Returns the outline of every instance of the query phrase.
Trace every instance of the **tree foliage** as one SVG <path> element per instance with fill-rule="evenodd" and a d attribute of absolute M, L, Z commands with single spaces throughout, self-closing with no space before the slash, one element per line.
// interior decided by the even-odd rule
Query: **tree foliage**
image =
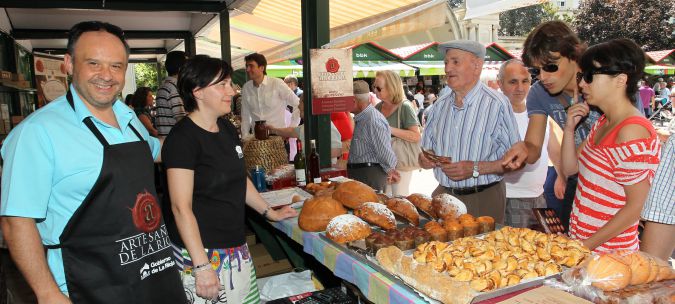
<path fill-rule="evenodd" d="M 147 87 L 151 88 L 153 92 L 157 91 L 159 85 L 158 80 L 157 68 L 155 63 L 139 63 L 134 65 L 134 69 L 136 77 L 136 83 L 137 87 Z"/>
<path fill-rule="evenodd" d="M 669 18 L 675 15 L 675 7 L 672 1 L 656 0 L 583 0 L 580 4 L 576 20 L 572 23 L 581 39 L 591 45 L 617 38 L 631 38 L 645 50 L 650 51 L 669 49 L 675 48 L 675 24 L 669 22 Z"/>
<path fill-rule="evenodd" d="M 510 10 L 500 13 L 499 17 L 500 23 L 499 35 L 504 36 L 525 36 L 540 23 L 552 20 L 559 19 L 556 15 L 558 9 L 549 3 L 544 3 Z"/>

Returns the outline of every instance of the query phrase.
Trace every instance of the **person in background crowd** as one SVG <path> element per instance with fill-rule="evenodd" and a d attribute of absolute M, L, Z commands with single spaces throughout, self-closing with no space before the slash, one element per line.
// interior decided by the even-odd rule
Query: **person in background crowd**
<path fill-rule="evenodd" d="M 660 89 L 658 97 L 660 100 L 662 105 L 664 105 L 669 101 L 671 94 L 671 85 L 666 83 L 662 81 L 660 84 Z"/>
<path fill-rule="evenodd" d="M 284 79 L 284 81 L 289 88 L 299 97 L 303 94 L 303 90 L 299 88 L 299 83 L 297 77 L 293 75 L 287 75 Z"/>
<path fill-rule="evenodd" d="M 378 97 L 382 101 L 374 107 L 387 119 L 392 138 L 396 137 L 412 143 L 418 144 L 421 138 L 420 129 L 420 125 L 416 117 L 416 112 L 411 105 L 405 98 L 404 91 L 400 77 L 395 71 L 377 71 L 374 83 L 375 91 Z M 395 184 L 388 184 L 386 188 L 385 193 L 395 196 L 405 196 L 409 195 L 409 188 L 412 176 L 412 171 L 397 170 L 401 179 Z"/>
<path fill-rule="evenodd" d="M 605 252 L 619 249 L 638 250 L 638 222 L 650 185 L 659 162 L 660 144 L 653 126 L 632 104 L 637 88 L 637 82 L 643 74 L 645 54 L 631 39 L 617 39 L 592 46 L 584 53 L 579 62 L 582 71 L 578 77 L 584 101 L 575 104 L 568 109 L 562 144 L 562 169 L 564 174 L 570 176 L 578 173 L 579 179 L 570 222 L 570 237 L 582 240 L 585 246 L 597 252 Z M 590 106 L 598 107 L 604 114 L 592 127 L 591 132 L 578 148 L 574 141 L 576 127 L 590 112 Z"/>
<path fill-rule="evenodd" d="M 181 51 L 171 51 L 166 56 L 165 67 L 168 75 L 159 87 L 157 93 L 155 105 L 156 107 L 156 127 L 160 138 L 166 137 L 175 124 L 183 118 L 186 114 L 181 97 L 178 92 L 176 84 L 179 70 L 185 62 L 187 58 L 185 52 Z"/>
<path fill-rule="evenodd" d="M 124 101 L 125 105 L 126 105 L 131 108 L 133 108 L 132 102 L 133 94 L 127 94 Z"/>
<path fill-rule="evenodd" d="M 642 251 L 646 252 L 664 260 L 668 260 L 675 249 L 675 149 L 675 136 L 671 135 L 663 148 L 660 163 L 656 172 L 646 201 L 642 211 L 641 216 L 645 223 L 640 246 Z"/>
<path fill-rule="evenodd" d="M 151 89 L 148 87 L 139 87 L 135 92 L 132 99 L 132 104 L 134 111 L 141 122 L 145 127 L 151 136 L 158 137 L 158 132 L 154 126 L 154 119 L 150 112 L 150 108 L 152 107 L 154 100 Z"/>
<path fill-rule="evenodd" d="M 641 83 L 639 90 L 639 94 L 645 115 L 648 119 L 652 114 L 652 110 L 655 106 L 655 94 L 654 90 L 650 87 L 647 82 L 643 80 Z"/>
<path fill-rule="evenodd" d="M 348 175 L 352 178 L 368 185 L 376 191 L 383 192 L 387 183 L 397 183 L 400 178 L 399 173 L 395 169 L 397 159 L 391 147 L 391 131 L 388 123 L 382 114 L 373 107 L 370 101 L 368 84 L 362 80 L 356 80 L 353 89 L 355 101 L 355 106 L 353 110 L 355 124 L 353 137 L 349 152 L 350 156 L 347 165 Z"/>
<path fill-rule="evenodd" d="M 567 117 L 566 109 L 579 101 L 572 98 L 578 90 L 576 75 L 579 70 L 577 61 L 583 51 L 584 46 L 576 35 L 563 21 L 551 21 L 540 24 L 528 35 L 524 44 L 523 55 L 524 63 L 530 67 L 530 73 L 536 75 L 539 80 L 532 87 L 527 97 L 527 105 L 529 120 L 528 129 L 524 140 L 517 143 L 511 147 L 504 157 L 502 164 L 512 169 L 521 167 L 524 163 L 533 164 L 540 158 L 547 127 L 548 117 L 552 118 L 560 127 L 564 128 Z M 566 189 L 561 212 L 559 216 L 566 230 L 569 225 L 569 220 L 578 178 L 574 175 L 567 178 Z M 600 117 L 600 113 L 592 108 L 590 114 L 575 128 L 575 142 L 578 147 L 587 136 L 593 123 Z"/>
<path fill-rule="evenodd" d="M 506 173 L 504 179 L 506 186 L 506 201 L 505 224 L 509 226 L 528 228 L 536 225 L 537 221 L 531 208 L 546 208 L 547 204 L 543 194 L 548 167 L 549 155 L 555 166 L 559 168 L 560 158 L 560 141 L 549 125 L 545 139 L 541 157 L 535 164 L 529 164 L 519 171 Z M 531 77 L 523 62 L 517 59 L 512 59 L 502 63 L 497 76 L 497 81 L 501 91 L 510 100 L 518 126 L 520 138 L 523 139 L 526 133 L 529 119 L 527 114 L 525 101 L 531 85 Z M 554 124 L 550 120 L 548 125 Z"/>
<path fill-rule="evenodd" d="M 235 127 L 228 121 L 220 117 L 231 111 L 231 99 L 234 94 L 231 84 L 231 67 L 224 61 L 204 55 L 197 55 L 187 61 L 179 73 L 177 85 L 186 110 L 190 113 L 176 125 L 166 140 L 162 150 L 163 160 L 167 169 L 169 195 L 165 196 L 163 204 L 169 234 L 181 273 L 186 293 L 191 303 L 201 303 L 195 296 L 215 302 L 240 303 L 260 303 L 255 273 L 250 253 L 245 240 L 245 204 L 269 220 L 275 221 L 298 215 L 289 205 L 275 211 L 261 197 L 247 175 L 240 142 Z"/>
<path fill-rule="evenodd" d="M 5 140 L 1 151 L 4 162 L 2 181 L 2 201 L 0 205 L 0 224 L 13 259 L 36 294 L 38 302 L 52 304 L 73 303 L 185 303 L 186 299 L 171 253 L 153 182 L 153 159 L 159 161 L 160 141 L 150 136 L 132 111 L 116 98 L 123 88 L 129 55 L 129 48 L 119 27 L 98 21 L 84 21 L 70 28 L 64 64 L 73 81 L 68 92 L 32 114 L 14 129 Z M 143 264 L 154 265 L 143 270 Z"/>
<path fill-rule="evenodd" d="M 266 71 L 267 63 L 266 59 L 262 54 L 254 53 L 245 57 L 247 75 L 250 80 L 245 83 L 242 89 L 241 132 L 243 138 L 250 137 L 252 126 L 256 121 L 265 120 L 267 125 L 277 128 L 290 127 L 295 127 L 299 125 L 300 118 L 297 110 L 299 99 L 297 95 L 280 79 L 266 76 Z M 292 110 L 292 117 L 287 117 L 286 112 L 288 105 Z"/>
<path fill-rule="evenodd" d="M 505 171 L 501 164 L 501 158 L 507 150 L 519 140 L 518 127 L 509 102 L 505 96 L 489 88 L 479 81 L 485 54 L 485 46 L 475 41 L 457 40 L 439 45 L 439 49 L 445 54 L 445 72 L 450 93 L 441 96 L 433 106 L 433 110 L 429 113 L 422 141 L 422 148 L 436 155 L 450 158 L 437 162 L 433 162 L 420 152 L 419 163 L 425 169 L 433 168 L 435 177 L 440 182 L 433 194 L 447 193 L 455 196 L 466 204 L 468 212 L 475 216 L 492 216 L 498 224 L 504 223 L 506 200 L 505 186 L 502 175 Z"/>
<path fill-rule="evenodd" d="M 652 88 L 655 92 L 655 94 L 659 95 L 660 94 L 661 84 L 664 83 L 664 79 L 662 78 L 658 78 L 656 82 L 654 84 Z"/>
<path fill-rule="evenodd" d="M 284 137 L 291 138 L 298 138 L 304 143 L 303 148 L 308 149 L 304 134 L 304 124 L 296 127 L 280 128 L 276 128 L 268 125 L 267 127 L 271 134 L 279 135 Z M 337 162 L 337 157 L 341 156 L 342 148 L 341 135 L 335 125 L 331 122 L 330 126 L 331 156 L 331 162 L 334 166 Z M 300 112 L 300 117 L 305 120 L 304 103 L 303 99 L 301 94 L 300 98 L 300 102 L 298 107 Z"/>
<path fill-rule="evenodd" d="M 416 104 L 419 110 L 417 114 L 421 113 L 425 106 L 424 103 L 425 102 L 424 87 L 419 85 L 416 89 L 416 94 L 413 96 L 413 100 L 410 100 L 416 102 Z"/>

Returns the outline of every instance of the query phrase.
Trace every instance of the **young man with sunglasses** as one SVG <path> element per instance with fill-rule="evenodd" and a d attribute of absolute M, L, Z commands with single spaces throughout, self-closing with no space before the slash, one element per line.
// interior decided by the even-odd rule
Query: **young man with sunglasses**
<path fill-rule="evenodd" d="M 567 118 L 567 109 L 572 105 L 581 101 L 577 98 L 578 90 L 577 75 L 580 71 L 577 61 L 582 53 L 584 46 L 576 35 L 565 23 L 558 21 L 552 21 L 541 24 L 530 33 L 525 41 L 522 57 L 531 74 L 537 77 L 538 81 L 532 87 L 527 97 L 527 107 L 529 118 L 529 123 L 525 139 L 515 144 L 504 156 L 502 165 L 512 169 L 520 168 L 524 163 L 533 164 L 540 158 L 546 132 L 547 120 L 549 115 L 563 129 Z M 566 229 L 569 223 L 569 217 L 576 189 L 577 181 L 576 175 L 568 178 L 560 217 Z M 592 109 L 588 116 L 577 127 L 575 131 L 575 142 L 577 146 L 588 136 L 592 125 L 601 115 L 596 109 Z"/>

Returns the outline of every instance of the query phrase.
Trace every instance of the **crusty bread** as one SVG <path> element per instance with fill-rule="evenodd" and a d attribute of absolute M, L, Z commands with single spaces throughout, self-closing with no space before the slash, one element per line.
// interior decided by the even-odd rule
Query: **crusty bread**
<path fill-rule="evenodd" d="M 419 213 L 415 207 L 410 201 L 405 198 L 399 197 L 395 197 L 397 198 L 392 198 L 386 201 L 386 206 L 395 214 L 400 216 L 415 226 L 419 226 Z"/>
<path fill-rule="evenodd" d="M 341 244 L 358 240 L 364 239 L 372 233 L 370 226 L 364 221 L 358 217 L 350 214 L 344 214 L 336 217 L 331 220 L 326 228 L 326 236 L 330 239 Z"/>
<path fill-rule="evenodd" d="M 373 202 L 365 202 L 359 207 L 354 210 L 354 214 L 367 222 L 378 226 L 386 230 L 388 230 L 396 228 L 396 222 L 394 214 L 384 205 L 379 203 Z"/>
<path fill-rule="evenodd" d="M 330 220 L 339 215 L 346 214 L 347 211 L 340 202 L 330 197 L 320 196 L 306 200 L 300 213 L 298 220 L 298 224 L 301 229 L 305 231 L 316 232 L 325 230 Z"/>
<path fill-rule="evenodd" d="M 408 196 L 407 198 L 410 202 L 424 213 L 434 218 L 438 218 L 433 208 L 432 202 L 432 198 L 426 195 L 415 193 Z"/>
<path fill-rule="evenodd" d="M 335 199 L 339 201 L 346 207 L 351 209 L 355 209 L 359 207 L 362 203 L 367 202 L 378 202 L 379 199 L 374 190 L 367 185 L 361 182 L 357 181 L 349 181 L 340 184 L 333 193 L 332 196 Z"/>

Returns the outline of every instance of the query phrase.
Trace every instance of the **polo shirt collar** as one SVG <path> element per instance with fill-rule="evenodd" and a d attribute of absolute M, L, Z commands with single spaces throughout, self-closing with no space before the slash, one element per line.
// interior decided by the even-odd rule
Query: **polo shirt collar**
<path fill-rule="evenodd" d="M 110 126 L 106 123 L 105 123 L 94 116 L 81 99 L 75 87 L 71 84 L 70 87 L 70 91 L 72 92 L 73 102 L 76 117 L 78 122 L 83 123 L 84 119 L 88 117 L 92 117 L 92 120 L 96 122 L 101 125 Z M 132 110 L 122 102 L 118 98 L 113 104 L 112 108 L 118 122 L 121 128 L 128 126 L 131 121 L 133 117 L 133 110 Z"/>

